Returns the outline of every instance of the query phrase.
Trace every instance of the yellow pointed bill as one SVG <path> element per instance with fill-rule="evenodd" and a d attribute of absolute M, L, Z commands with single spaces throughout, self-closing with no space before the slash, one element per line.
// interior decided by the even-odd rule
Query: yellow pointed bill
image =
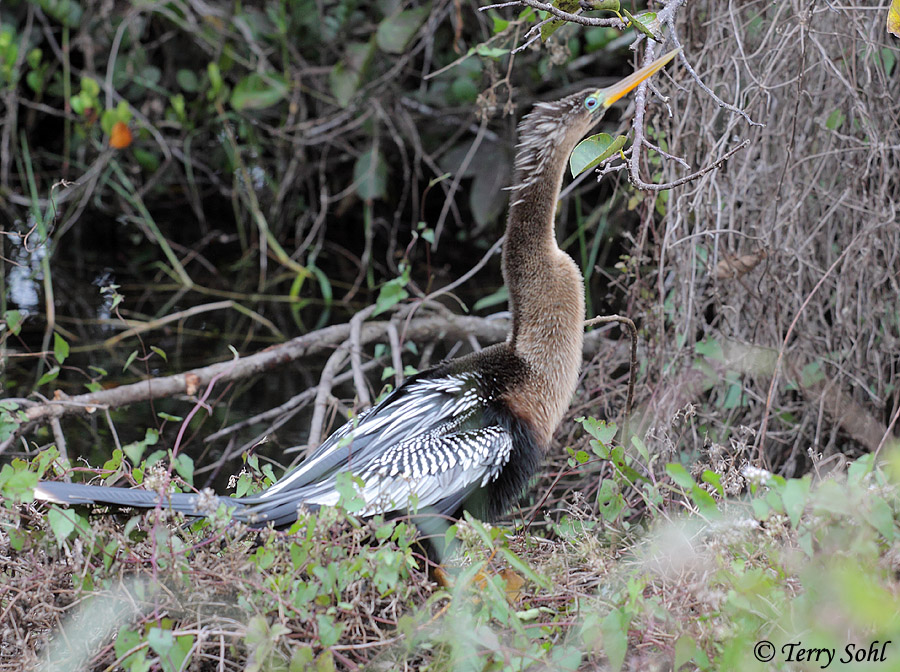
<path fill-rule="evenodd" d="M 602 101 L 603 106 L 607 108 L 631 91 L 644 81 L 661 69 L 681 51 L 680 47 L 669 52 L 625 78 L 611 87 L 598 91 L 598 96 Z"/>

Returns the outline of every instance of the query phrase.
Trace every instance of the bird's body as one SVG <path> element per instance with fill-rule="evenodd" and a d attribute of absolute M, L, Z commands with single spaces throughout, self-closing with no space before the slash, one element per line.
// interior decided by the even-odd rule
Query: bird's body
<path fill-rule="evenodd" d="M 417 509 L 453 516 L 459 513 L 464 504 L 477 516 L 490 520 L 502 514 L 521 492 L 544 454 L 531 423 L 511 411 L 509 401 L 521 391 L 528 376 L 527 364 L 508 343 L 501 343 L 412 376 L 383 400 L 337 430 L 300 465 L 270 487 L 256 496 L 238 498 L 218 497 L 210 493 L 191 494 L 171 493 L 162 496 L 149 490 L 44 482 L 37 485 L 36 498 L 68 504 L 105 504 L 143 508 L 162 506 L 191 516 L 210 515 L 222 504 L 232 509 L 232 517 L 257 526 L 271 523 L 280 528 L 295 521 L 301 506 L 309 510 L 338 503 L 337 477 L 341 472 L 350 472 L 365 484 L 358 490 L 366 505 L 358 512 L 363 515 L 406 511 L 413 495 Z"/>
<path fill-rule="evenodd" d="M 336 431 L 305 461 L 259 495 L 242 498 L 218 497 L 209 493 L 160 495 L 151 491 L 41 481 L 34 492 L 38 499 L 71 504 L 79 503 L 142 507 L 162 506 L 193 516 L 210 514 L 223 504 L 232 509 L 234 518 L 253 524 L 284 526 L 296 520 L 299 508 L 313 509 L 338 503 L 338 474 L 349 472 L 361 479 L 362 515 L 391 514 L 414 508 L 456 517 L 464 507 L 482 518 L 494 519 L 515 502 L 550 446 L 552 435 L 567 409 L 576 386 L 581 364 L 585 294 L 580 270 L 556 244 L 554 214 L 566 163 L 576 144 L 599 118 L 598 113 L 670 60 L 674 51 L 611 89 L 582 91 L 554 103 L 539 104 L 522 120 L 503 256 L 503 275 L 509 291 L 512 326 L 507 341 L 416 374 L 374 406 Z"/>

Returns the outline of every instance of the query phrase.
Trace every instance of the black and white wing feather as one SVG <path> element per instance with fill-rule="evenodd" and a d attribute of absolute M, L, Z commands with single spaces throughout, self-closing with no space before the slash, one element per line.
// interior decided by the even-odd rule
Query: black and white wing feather
<path fill-rule="evenodd" d="M 484 394 L 477 373 L 464 373 L 439 377 L 419 376 L 412 378 L 377 405 L 336 431 L 302 464 L 260 495 L 239 500 L 249 508 L 235 514 L 252 522 L 292 520 L 301 504 L 311 508 L 336 504 L 340 495 L 335 488 L 337 473 L 351 472 L 365 483 L 359 492 L 366 504 L 361 514 L 368 515 L 406 510 L 412 498 L 420 508 L 435 507 L 444 514 L 442 502 L 458 502 L 470 492 L 496 479 L 508 461 L 512 450 L 512 436 L 499 424 L 485 426 L 485 412 L 490 400 Z"/>
<path fill-rule="evenodd" d="M 521 433 L 494 409 L 494 395 L 480 373 L 471 370 L 453 374 L 445 369 L 425 372 L 411 378 L 381 402 L 337 430 L 311 456 L 268 489 L 253 497 L 233 498 L 189 494 L 161 495 L 148 491 L 48 482 L 39 483 L 36 497 L 63 503 L 103 503 L 124 506 L 151 507 L 158 504 L 191 515 L 205 515 L 222 503 L 233 509 L 233 517 L 257 525 L 271 522 L 278 526 L 292 523 L 301 507 L 313 509 L 338 503 L 337 476 L 347 471 L 363 480 L 360 493 L 365 503 L 361 515 L 405 511 L 415 502 L 420 510 L 430 508 L 444 514 L 453 514 L 472 492 L 495 483 L 510 462 Z M 515 458 L 512 470 L 523 472 L 515 485 L 507 487 L 504 481 L 497 482 L 502 491 L 513 496 L 534 465 Z"/>

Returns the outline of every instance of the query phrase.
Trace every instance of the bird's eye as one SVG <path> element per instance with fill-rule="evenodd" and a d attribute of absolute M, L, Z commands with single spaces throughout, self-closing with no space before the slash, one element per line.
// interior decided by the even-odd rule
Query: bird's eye
<path fill-rule="evenodd" d="M 585 108 L 591 111 L 597 108 L 599 101 L 597 97 L 593 95 L 586 97 L 584 104 Z"/>

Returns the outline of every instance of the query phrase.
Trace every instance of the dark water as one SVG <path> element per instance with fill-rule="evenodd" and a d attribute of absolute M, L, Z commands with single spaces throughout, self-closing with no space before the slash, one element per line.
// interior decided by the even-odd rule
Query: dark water
<path fill-rule="evenodd" d="M 232 358 L 231 346 L 244 356 L 328 323 L 347 322 L 356 309 L 375 300 L 378 290 L 361 287 L 350 304 L 334 303 L 328 311 L 313 292 L 301 297 L 310 302 L 295 316 L 284 296 L 284 284 L 275 287 L 269 298 L 253 296 L 258 275 L 254 267 L 236 274 L 229 269 L 239 262 L 240 252 L 231 241 L 205 247 L 204 254 L 217 262 L 213 270 L 190 267 L 192 280 L 205 289 L 185 292 L 159 269 L 159 251 L 137 236 L 125 235 L 119 224 L 100 221 L 96 226 L 80 226 L 53 250 L 50 272 L 58 332 L 71 349 L 56 378 L 37 387 L 36 392 L 49 399 L 60 392 L 70 396 L 86 393 L 93 385 L 107 388 L 182 372 Z M 236 453 L 264 433 L 271 422 L 254 425 L 210 444 L 202 439 L 223 428 L 267 410 L 317 385 L 325 357 L 299 361 L 246 380 L 218 384 L 210 397 L 212 412 L 201 410 L 191 423 L 181 450 L 195 459 L 197 469 L 216 463 L 226 450 Z M 21 356 L 42 351 L 46 336 L 45 267 L 41 263 L 49 248 L 36 242 L 36 237 L 8 236 L 4 255 L 14 263 L 5 264 L 3 276 L 6 310 L 17 310 L 26 316 L 21 333 L 6 340 L 6 366 L 2 373 L 5 397 L 34 397 L 36 382 L 57 364 L 53 357 Z M 142 439 L 147 428 L 159 429 L 162 441 L 154 448 L 171 448 L 181 424 L 163 415 L 186 417 L 195 402 L 185 397 L 140 403 L 110 411 L 110 417 L 121 445 Z M 61 423 L 71 461 L 100 466 L 111 454 L 116 445 L 105 413 L 68 416 Z M 306 443 L 312 409 L 311 403 L 267 435 L 266 442 L 252 449 L 262 457 L 284 466 L 301 458 L 302 452 L 286 450 Z M 281 337 L 234 309 L 224 308 L 192 316 L 107 345 L 134 322 L 146 322 L 230 297 L 275 325 Z M 30 453 L 55 442 L 47 425 L 26 435 L 27 447 L 20 441 L 9 448 L 3 458 Z M 221 490 L 243 463 L 237 456 L 219 468 L 213 484 Z M 495 290 L 501 281 L 496 257 L 480 277 Z M 369 382 L 376 396 L 393 377 L 383 380 L 381 365 L 370 371 Z M 334 387 L 333 394 L 353 409 L 355 390 L 347 384 Z M 478 282 L 456 294 L 471 305 L 486 289 Z M 342 423 L 340 410 L 329 414 L 329 432 Z M 204 486 L 211 472 L 198 474 L 195 484 Z M 405 364 L 418 365 L 418 357 L 411 349 Z M 376 348 L 368 346 L 364 358 L 372 357 Z M 434 362 L 447 352 L 437 348 Z M 54 341 L 50 337 L 48 349 L 52 354 Z"/>

